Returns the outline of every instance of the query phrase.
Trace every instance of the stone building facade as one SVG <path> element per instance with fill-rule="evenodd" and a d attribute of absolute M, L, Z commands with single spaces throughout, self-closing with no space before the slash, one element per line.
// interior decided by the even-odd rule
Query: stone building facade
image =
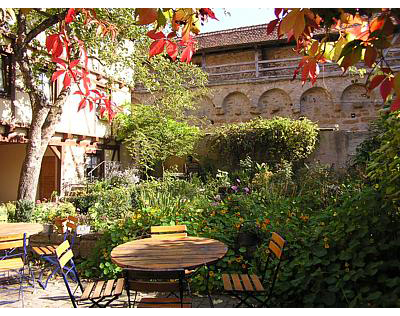
<path fill-rule="evenodd" d="M 293 80 L 293 73 L 301 58 L 294 51 L 295 44 L 284 39 L 278 39 L 276 34 L 267 35 L 266 24 L 202 34 L 197 37 L 199 48 L 192 61 L 209 74 L 210 95 L 199 101 L 198 115 L 206 117 L 211 124 L 219 125 L 224 123 L 248 121 L 256 117 L 270 118 L 277 116 L 295 118 L 306 117 L 318 124 L 320 128 L 320 139 L 319 148 L 312 158 L 328 164 L 343 168 L 355 152 L 356 147 L 367 135 L 369 123 L 376 118 L 383 105 L 378 90 L 368 95 L 365 86 L 366 76 L 362 77 L 356 72 L 343 74 L 343 71 L 335 64 L 326 64 L 321 66 L 317 82 L 313 85 L 308 82 L 302 86 L 300 76 Z M 394 71 L 400 69 L 400 46 L 399 33 L 393 37 L 393 47 L 383 53 Z"/>
<path fill-rule="evenodd" d="M 369 123 L 376 118 L 383 107 L 382 100 L 377 90 L 368 95 L 365 86 L 366 76 L 362 77 L 356 72 L 343 74 L 342 70 L 335 64 L 321 65 L 317 82 L 313 85 L 308 82 L 301 84 L 300 76 L 293 80 L 293 74 L 301 58 L 294 51 L 295 43 L 277 37 L 276 33 L 267 35 L 267 24 L 257 25 L 197 35 L 198 49 L 192 60 L 208 74 L 209 95 L 199 100 L 196 114 L 207 119 L 210 125 L 247 121 L 257 117 L 270 118 L 275 116 L 288 117 L 295 119 L 306 117 L 318 124 L 320 128 L 320 138 L 319 147 L 312 158 L 339 168 L 344 167 L 354 153 L 357 146 L 367 135 Z M 392 39 L 393 46 L 384 52 L 387 61 L 393 70 L 400 70 L 400 42 L 398 32 Z M 135 91 L 131 99 L 136 102 L 146 102 L 146 93 L 142 91 Z"/>

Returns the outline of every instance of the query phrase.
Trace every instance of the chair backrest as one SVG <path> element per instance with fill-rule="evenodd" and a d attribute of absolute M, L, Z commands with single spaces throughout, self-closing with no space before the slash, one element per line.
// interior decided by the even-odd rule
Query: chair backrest
<path fill-rule="evenodd" d="M 183 301 L 184 283 L 185 273 L 184 269 L 170 270 L 167 271 L 163 270 L 144 270 L 128 269 L 124 269 L 125 285 L 129 297 L 129 290 L 133 291 L 144 292 L 179 292 L 180 296 L 180 302 L 183 307 Z"/>
<path fill-rule="evenodd" d="M 4 236 L 0 236 L 0 260 L 2 260 L 14 257 L 21 257 L 25 264 L 27 253 L 27 243 L 26 234 L 25 233 L 21 234 L 16 234 Z"/>
<path fill-rule="evenodd" d="M 172 238 L 181 237 L 187 237 L 187 229 L 186 225 L 174 225 L 172 226 L 151 226 L 151 237 L 154 238 L 163 238 L 174 237 Z"/>
<path fill-rule="evenodd" d="M 79 287 L 82 292 L 84 290 L 79 278 L 73 259 L 73 253 L 69 242 L 67 239 L 56 248 L 56 254 L 61 273 L 63 277 L 66 286 L 71 300 L 74 307 L 77 307 L 76 299 L 72 291 L 68 282 L 68 277 L 69 273 L 73 273 L 76 278 Z"/>
<path fill-rule="evenodd" d="M 266 278 L 266 273 L 270 265 L 275 258 L 279 261 L 271 268 L 271 272 L 270 279 L 271 281 L 269 289 L 269 293 L 267 299 L 268 300 L 272 293 L 275 283 L 281 264 L 283 257 L 283 252 L 284 248 L 287 243 L 278 233 L 272 232 L 272 236 L 268 246 L 269 252 L 265 266 L 264 270 L 262 273 L 262 284 Z"/>
<path fill-rule="evenodd" d="M 64 235 L 64 241 L 68 239 L 69 239 L 71 247 L 74 245 L 74 241 L 77 234 L 77 232 L 78 218 L 73 216 L 68 216 L 66 220 L 65 230 Z"/>

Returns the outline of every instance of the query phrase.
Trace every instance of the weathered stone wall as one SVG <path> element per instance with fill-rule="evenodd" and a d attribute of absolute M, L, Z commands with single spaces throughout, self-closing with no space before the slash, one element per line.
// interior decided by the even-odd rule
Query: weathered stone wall
<path fill-rule="evenodd" d="M 355 75 L 329 75 L 320 74 L 316 82 L 313 86 L 308 82 L 302 85 L 300 79 L 293 80 L 285 79 L 255 79 L 233 81 L 230 77 L 213 79 L 209 82 L 210 94 L 198 101 L 197 115 L 208 119 L 209 125 L 220 125 L 226 123 L 247 121 L 257 117 L 270 118 L 277 116 L 288 117 L 295 119 L 306 117 L 317 123 L 319 127 L 339 130 L 339 133 L 326 131 L 321 134 L 321 146 L 314 158 L 336 166 L 343 165 L 355 148 L 357 142 L 351 142 L 352 137 L 359 132 L 362 139 L 365 137 L 369 122 L 377 118 L 378 112 L 382 107 L 382 101 L 379 96 L 379 92 L 375 91 L 368 95 L 364 86 L 365 79 Z M 210 54 L 206 53 L 206 66 L 227 64 L 254 61 L 256 52 L 253 47 L 239 52 L 222 52 Z M 259 60 L 271 60 L 298 57 L 291 46 L 283 46 L 281 47 L 261 47 L 258 51 Z M 260 64 L 260 68 L 287 66 L 288 62 L 282 61 L 272 65 Z M 135 99 L 150 101 L 145 94 L 135 93 Z M 194 63 L 201 64 L 201 56 L 197 55 L 194 59 Z M 286 69 L 288 77 L 292 76 L 294 69 Z M 230 71 L 224 68 L 221 72 Z M 339 145 L 331 147 L 333 143 Z M 321 66 L 321 71 L 325 70 Z M 294 60 L 293 65 L 297 64 Z"/>

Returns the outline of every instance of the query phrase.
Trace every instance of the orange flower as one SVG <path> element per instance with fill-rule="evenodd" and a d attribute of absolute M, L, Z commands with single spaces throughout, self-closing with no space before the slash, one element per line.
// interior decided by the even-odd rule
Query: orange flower
<path fill-rule="evenodd" d="M 267 219 L 263 222 L 267 225 L 270 224 L 270 220 L 268 219 Z"/>

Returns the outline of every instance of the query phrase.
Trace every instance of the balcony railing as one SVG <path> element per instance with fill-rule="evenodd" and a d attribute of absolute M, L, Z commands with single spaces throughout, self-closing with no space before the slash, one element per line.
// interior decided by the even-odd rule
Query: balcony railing
<path fill-rule="evenodd" d="M 257 60 L 249 62 L 243 62 L 204 66 L 206 67 L 203 68 L 208 74 L 209 85 L 229 83 L 259 81 L 292 79 L 294 71 L 297 67 L 302 57 L 294 57 L 292 58 L 287 58 L 268 60 Z M 395 47 L 385 52 L 385 59 L 388 65 L 395 71 L 400 70 L 400 48 Z M 335 63 L 326 63 L 320 65 L 320 70 L 319 77 L 340 76 L 344 71 Z M 139 91 L 145 91 L 144 86 L 139 83 L 134 90 Z M 359 68 L 365 68 L 364 62 L 356 65 Z M 301 74 L 300 72 L 296 79 L 301 79 Z"/>
<path fill-rule="evenodd" d="M 257 60 L 250 62 L 245 62 L 206 66 L 205 70 L 208 74 L 210 84 L 217 83 L 221 83 L 231 81 L 246 81 L 265 80 L 288 79 L 293 78 L 293 74 L 301 59 L 301 57 L 296 57 L 292 58 L 288 58 L 268 60 Z M 392 48 L 387 54 L 385 59 L 392 69 L 396 70 L 400 69 L 400 48 Z M 321 65 L 320 66 L 320 76 L 335 76 L 343 73 L 342 69 L 335 63 L 326 63 Z M 360 68 L 365 67 L 363 63 L 356 64 Z M 301 72 L 297 77 L 301 79 Z"/>

